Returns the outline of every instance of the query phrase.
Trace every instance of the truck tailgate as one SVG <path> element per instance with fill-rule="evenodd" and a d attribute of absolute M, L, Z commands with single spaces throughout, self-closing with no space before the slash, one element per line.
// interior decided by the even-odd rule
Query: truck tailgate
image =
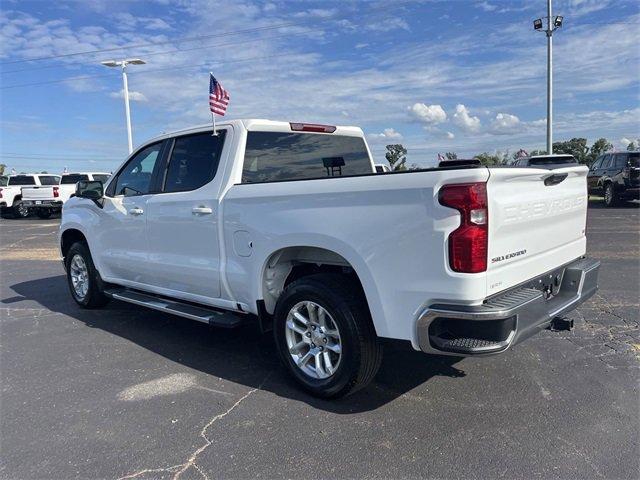
<path fill-rule="evenodd" d="M 44 200 L 54 200 L 53 190 L 53 186 L 35 186 L 31 187 L 22 187 L 22 199 L 31 201 Z"/>
<path fill-rule="evenodd" d="M 491 295 L 513 286 L 565 264 L 585 254 L 586 246 L 586 231 L 587 193 L 586 176 L 589 169 L 585 166 L 573 166 L 554 170 L 523 168 L 491 168 L 487 187 L 489 226 L 487 278 L 487 294 Z"/>

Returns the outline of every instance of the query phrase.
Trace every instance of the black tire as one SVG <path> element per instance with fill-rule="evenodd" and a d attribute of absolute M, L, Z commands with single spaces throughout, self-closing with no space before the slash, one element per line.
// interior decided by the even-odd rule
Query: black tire
<path fill-rule="evenodd" d="M 607 183 L 604 188 L 604 203 L 606 207 L 615 207 L 618 203 L 618 198 L 615 191 L 614 185 L 611 183 Z"/>
<path fill-rule="evenodd" d="M 294 379 L 307 391 L 315 396 L 325 398 L 335 398 L 351 394 L 364 387 L 373 379 L 379 368 L 382 358 L 382 347 L 376 334 L 364 295 L 360 287 L 349 276 L 336 274 L 316 274 L 301 278 L 293 282 L 287 287 L 278 300 L 274 317 L 274 337 L 281 360 Z M 287 318 L 291 308 L 301 301 L 310 301 L 319 305 L 328 312 L 339 331 L 342 351 L 340 360 L 334 373 L 327 378 L 320 379 L 309 376 L 299 368 L 289 352 L 285 333 Z"/>
<path fill-rule="evenodd" d="M 48 219 L 51 217 L 52 213 L 50 210 L 45 209 L 41 209 L 37 212 L 37 216 L 41 219 Z"/>
<path fill-rule="evenodd" d="M 92 260 L 88 246 L 82 242 L 76 242 L 70 248 L 65 257 L 65 265 L 67 273 L 67 281 L 72 296 L 75 302 L 80 306 L 84 308 L 98 308 L 107 304 L 111 299 L 104 294 L 102 286 L 102 282 Z M 87 270 L 88 288 L 84 296 L 80 295 L 73 286 L 71 271 L 71 264 L 76 256 L 80 256 L 85 265 Z"/>
<path fill-rule="evenodd" d="M 15 202 L 14 203 L 12 210 L 13 217 L 17 219 L 27 218 L 30 214 L 29 210 L 24 203 L 20 200 L 19 200 Z"/>

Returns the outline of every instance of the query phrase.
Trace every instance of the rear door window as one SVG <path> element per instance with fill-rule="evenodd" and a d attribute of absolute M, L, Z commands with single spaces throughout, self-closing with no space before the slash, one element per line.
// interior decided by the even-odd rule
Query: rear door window
<path fill-rule="evenodd" d="M 163 192 L 175 192 L 195 190 L 210 182 L 216 175 L 224 142 L 226 131 L 220 129 L 215 137 L 209 133 L 203 133 L 175 138 L 167 168 Z"/>
<path fill-rule="evenodd" d="M 623 168 L 626 166 L 627 162 L 627 155 L 625 154 L 616 154 L 615 157 L 615 167 L 618 168 Z"/>
<path fill-rule="evenodd" d="M 67 175 L 63 175 L 61 180 L 61 184 L 74 184 L 74 185 L 80 181 L 87 181 L 89 180 L 88 175 L 84 174 L 69 174 Z"/>
<path fill-rule="evenodd" d="M 636 152 L 628 154 L 628 162 L 631 167 L 639 167 L 640 165 L 640 152 Z"/>
<path fill-rule="evenodd" d="M 60 177 L 56 176 L 46 176 L 40 175 L 39 178 L 41 185 L 51 186 L 54 185 L 59 185 L 60 181 Z"/>
<path fill-rule="evenodd" d="M 342 176 L 369 174 L 374 174 L 366 147 L 363 139 L 359 137 L 304 133 L 272 132 L 248 132 L 242 178 L 242 183 L 254 183 L 289 180 L 315 179 Z"/>
<path fill-rule="evenodd" d="M 36 185 L 35 177 L 30 175 L 17 175 L 9 178 L 8 185 L 13 186 L 19 186 Z"/>

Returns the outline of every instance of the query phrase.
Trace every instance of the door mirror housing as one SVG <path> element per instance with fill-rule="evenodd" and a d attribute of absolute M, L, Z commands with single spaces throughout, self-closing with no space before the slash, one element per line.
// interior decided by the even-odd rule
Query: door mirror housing
<path fill-rule="evenodd" d="M 104 189 L 102 181 L 81 181 L 76 184 L 76 191 L 75 196 L 80 198 L 84 198 L 95 201 L 100 200 L 104 195 Z"/>

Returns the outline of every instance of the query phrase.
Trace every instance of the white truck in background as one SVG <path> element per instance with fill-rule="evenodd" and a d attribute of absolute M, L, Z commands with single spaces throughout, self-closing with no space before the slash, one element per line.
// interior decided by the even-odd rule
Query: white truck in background
<path fill-rule="evenodd" d="M 216 137 L 207 125 L 157 137 L 136 149 L 103 187 L 101 182 L 79 182 L 75 196 L 65 203 L 58 238 L 72 298 L 83 308 L 97 308 L 113 298 L 218 326 L 230 327 L 252 321 L 273 334 L 281 362 L 299 384 L 314 395 L 333 398 L 361 389 L 374 377 L 382 359 L 381 337 L 410 341 L 415 349 L 437 355 L 480 356 L 504 352 L 584 302 L 596 291 L 599 262 L 586 258 L 587 167 L 577 165 L 559 169 L 498 167 L 467 165 L 378 174 L 360 128 L 260 120 L 237 120 L 220 123 Z"/>
<path fill-rule="evenodd" d="M 30 214 L 28 206 L 23 199 L 23 189 L 33 187 L 42 188 L 51 187 L 59 184 L 60 180 L 60 175 L 48 174 L 14 174 L 6 177 L 6 183 L 4 180 L 0 189 L 0 210 L 4 213 L 9 212 L 16 218 L 26 218 Z"/>
<path fill-rule="evenodd" d="M 64 203 L 75 193 L 76 184 L 80 181 L 102 181 L 104 184 L 111 174 L 102 172 L 81 172 L 79 173 L 66 173 L 59 177 L 59 184 L 47 186 L 22 187 L 22 201 L 28 210 L 36 213 L 41 218 L 48 218 L 53 214 L 60 212 Z"/>

